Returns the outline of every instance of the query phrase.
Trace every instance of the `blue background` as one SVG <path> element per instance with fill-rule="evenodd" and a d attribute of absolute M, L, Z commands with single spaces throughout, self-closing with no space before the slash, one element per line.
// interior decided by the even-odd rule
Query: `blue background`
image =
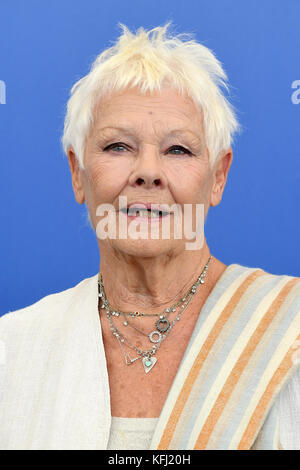
<path fill-rule="evenodd" d="M 84 278 L 93 275 L 98 271 L 99 259 L 96 237 L 86 221 L 85 208 L 76 204 L 73 195 L 67 160 L 63 155 L 60 143 L 66 102 L 73 83 L 87 73 L 92 62 L 103 49 L 109 47 L 119 34 L 118 22 L 125 23 L 130 29 L 142 26 L 148 29 L 172 20 L 176 32 L 193 32 L 198 40 L 213 50 L 224 65 L 232 87 L 232 100 L 243 128 L 233 147 L 234 159 L 222 202 L 218 207 L 210 209 L 206 225 L 206 236 L 211 253 L 226 264 L 236 263 L 261 268 L 276 274 L 300 275 L 299 236 L 300 157 L 299 134 L 300 106 L 292 103 L 292 81 L 300 79 L 299 40 L 300 0 L 183 0 L 132 0 L 128 1 L 106 0 L 43 0 L 0 0 L 0 79 L 6 82 L 6 104 L 0 104 L 1 206 L 0 259 L 0 314 L 29 305 L 48 294 L 69 288 Z"/>

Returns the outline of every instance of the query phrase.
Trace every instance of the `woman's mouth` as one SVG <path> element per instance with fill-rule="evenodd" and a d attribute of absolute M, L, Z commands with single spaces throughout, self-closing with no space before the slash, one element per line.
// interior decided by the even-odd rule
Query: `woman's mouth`
<path fill-rule="evenodd" d="M 126 208 L 121 209 L 122 213 L 127 215 L 128 218 L 133 219 L 137 218 L 142 219 L 159 219 L 163 217 L 169 216 L 169 212 L 157 209 L 149 208 L 143 208 L 131 206 Z"/>

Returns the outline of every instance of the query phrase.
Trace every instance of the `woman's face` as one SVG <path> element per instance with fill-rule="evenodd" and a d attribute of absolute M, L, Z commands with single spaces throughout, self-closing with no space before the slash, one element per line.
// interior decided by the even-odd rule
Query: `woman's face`
<path fill-rule="evenodd" d="M 131 88 L 102 98 L 95 111 L 94 125 L 88 137 L 85 149 L 84 161 L 85 170 L 80 170 L 71 147 L 68 152 L 76 198 L 79 203 L 86 202 L 94 229 L 103 217 L 95 214 L 97 209 L 101 204 L 111 204 L 117 211 L 120 207 L 120 196 L 125 196 L 129 207 L 136 203 L 178 205 L 185 211 L 185 204 L 192 205 L 194 211 L 192 218 L 196 217 L 196 204 L 202 205 L 205 220 L 209 206 L 218 204 L 221 199 L 232 157 L 231 148 L 217 167 L 211 168 L 205 140 L 202 116 L 191 99 L 171 89 L 166 89 L 160 93 L 142 94 L 136 89 Z M 116 239 L 100 240 L 100 246 L 107 247 L 129 254 L 151 256 L 185 249 L 186 237 L 175 238 L 172 224 L 172 213 L 164 217 L 170 218 L 171 231 L 169 239 L 161 239 L 162 217 L 149 219 L 144 211 L 136 218 L 131 217 L 124 211 L 116 212 Z M 130 225 L 134 219 L 136 231 L 147 232 L 149 236 L 137 240 L 129 237 L 122 239 L 118 236 L 120 223 Z M 150 221 L 158 227 L 160 235 L 158 239 L 151 238 Z"/>

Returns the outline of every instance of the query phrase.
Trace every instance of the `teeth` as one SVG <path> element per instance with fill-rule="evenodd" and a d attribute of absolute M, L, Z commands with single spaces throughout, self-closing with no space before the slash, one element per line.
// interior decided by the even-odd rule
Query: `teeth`
<path fill-rule="evenodd" d="M 148 210 L 146 209 L 140 209 L 136 211 L 136 215 L 142 217 L 148 217 L 149 215 Z"/>
<path fill-rule="evenodd" d="M 149 217 L 148 216 L 148 211 L 145 209 L 136 209 L 132 208 L 128 210 L 128 215 L 135 216 Z"/>
<path fill-rule="evenodd" d="M 154 209 L 152 210 L 142 209 L 144 208 L 138 209 L 131 208 L 129 209 L 128 210 L 128 215 L 135 216 L 143 217 L 154 218 L 161 216 L 167 215 L 167 213 L 159 210 Z"/>
<path fill-rule="evenodd" d="M 120 211 L 128 215 L 132 216 L 151 217 L 149 218 L 161 217 L 169 215 L 169 212 L 157 209 L 147 210 L 149 209 L 131 207 L 129 208 L 121 208 Z"/>
<path fill-rule="evenodd" d="M 157 210 L 153 210 L 152 212 L 151 210 L 151 216 L 152 218 L 161 216 L 161 212 Z"/>

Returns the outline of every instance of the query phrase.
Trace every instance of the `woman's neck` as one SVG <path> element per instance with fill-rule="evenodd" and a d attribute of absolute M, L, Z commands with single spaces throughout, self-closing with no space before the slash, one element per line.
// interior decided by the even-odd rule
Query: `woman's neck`
<path fill-rule="evenodd" d="M 104 250 L 101 254 L 100 270 L 102 274 L 106 295 L 112 307 L 119 310 L 127 311 L 136 310 L 154 313 L 167 307 L 176 302 L 191 286 L 203 270 L 210 256 L 210 250 L 205 242 L 201 251 L 187 251 L 175 257 L 136 258 L 127 256 L 118 257 L 112 256 Z M 214 264 L 215 258 L 211 257 L 206 277 L 209 278 L 210 272 L 214 270 Z"/>

